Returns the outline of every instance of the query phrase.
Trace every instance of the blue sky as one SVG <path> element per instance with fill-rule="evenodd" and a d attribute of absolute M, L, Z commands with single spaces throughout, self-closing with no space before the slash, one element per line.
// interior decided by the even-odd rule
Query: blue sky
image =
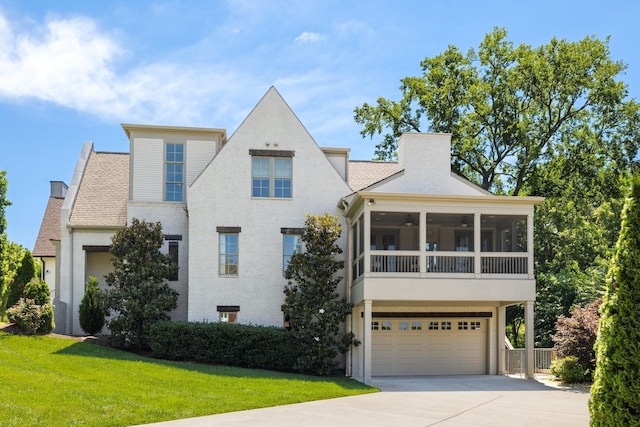
<path fill-rule="evenodd" d="M 233 1 L 39 1 L 0 0 L 0 170 L 7 170 L 9 200 L 14 204 L 7 208 L 8 238 L 32 250 L 49 194 L 49 180 L 70 181 L 83 141 L 93 141 L 96 151 L 128 151 L 128 142 L 119 124 L 130 123 L 226 128 L 229 136 L 272 84 L 278 89 L 320 146 L 351 147 L 351 159 L 371 159 L 377 140 L 362 139 L 353 118 L 353 108 L 380 97 L 399 98 L 399 79 L 420 74 L 420 60 L 437 55 L 453 44 L 463 50 L 477 48 L 484 36 L 496 26 L 507 28 L 511 42 L 540 46 L 554 37 L 575 41 L 590 35 L 603 39 L 610 35 L 611 56 L 629 65 L 623 80 L 628 84 L 630 96 L 640 100 L 640 23 L 640 2 L 629 0 L 595 1 L 493 1 L 489 0 L 355 1 L 334 0 L 312 1 L 245 0 Z"/>

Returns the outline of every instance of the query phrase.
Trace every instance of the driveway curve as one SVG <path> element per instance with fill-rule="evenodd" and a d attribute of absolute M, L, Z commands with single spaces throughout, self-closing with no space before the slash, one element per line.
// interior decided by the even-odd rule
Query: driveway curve
<path fill-rule="evenodd" d="M 503 426 L 563 426 L 589 426 L 588 402 L 589 393 L 587 388 L 578 389 L 553 387 L 539 381 L 499 376 L 476 376 L 374 377 L 372 384 L 382 391 L 377 393 L 222 414 L 153 424 L 158 427 L 251 426 L 395 426 L 415 427 L 436 426 L 440 427 Z"/>

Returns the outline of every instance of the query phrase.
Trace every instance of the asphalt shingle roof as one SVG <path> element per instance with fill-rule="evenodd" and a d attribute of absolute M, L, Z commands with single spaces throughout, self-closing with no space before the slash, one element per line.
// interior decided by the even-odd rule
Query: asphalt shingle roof
<path fill-rule="evenodd" d="M 33 256 L 40 257 L 56 257 L 56 250 L 52 240 L 60 240 L 60 210 L 64 201 L 64 198 L 56 197 L 50 197 L 47 204 L 44 215 L 38 234 L 33 250 Z"/>
<path fill-rule="evenodd" d="M 121 153 L 92 152 L 88 160 L 84 174 L 78 190 L 75 202 L 71 213 L 70 222 L 71 226 L 114 226 L 119 227 L 126 226 L 127 214 L 127 203 L 129 191 L 129 153 Z"/>
<path fill-rule="evenodd" d="M 349 185 L 353 191 L 358 191 L 382 180 L 398 172 L 398 163 L 396 162 L 368 161 L 349 161 Z"/>

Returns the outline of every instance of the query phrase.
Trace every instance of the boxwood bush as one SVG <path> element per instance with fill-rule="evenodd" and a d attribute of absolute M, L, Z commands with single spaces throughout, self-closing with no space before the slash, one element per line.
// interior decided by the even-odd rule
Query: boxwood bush
<path fill-rule="evenodd" d="M 580 363 L 577 357 L 573 356 L 567 356 L 569 357 L 560 358 L 553 361 L 551 365 L 551 373 L 557 378 L 565 384 L 569 384 L 585 382 L 589 378 L 586 369 Z"/>
<path fill-rule="evenodd" d="M 152 356 L 158 358 L 172 360 L 188 360 L 204 363 L 288 372 L 293 371 L 294 364 L 301 353 L 300 345 L 284 328 L 222 323 L 207 323 L 162 321 L 154 324 L 150 329 L 149 340 Z"/>

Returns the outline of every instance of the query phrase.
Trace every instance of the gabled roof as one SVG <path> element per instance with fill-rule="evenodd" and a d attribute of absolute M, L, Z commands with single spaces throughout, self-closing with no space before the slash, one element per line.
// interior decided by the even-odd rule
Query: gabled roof
<path fill-rule="evenodd" d="M 367 161 L 349 161 L 349 169 L 348 174 L 349 180 L 348 184 L 353 191 L 358 191 L 383 180 L 399 171 L 399 167 L 397 162 Z"/>
<path fill-rule="evenodd" d="M 96 152 L 92 151 L 90 155 L 80 183 L 70 216 L 70 226 L 121 227 L 126 226 L 127 216 L 127 205 L 129 190 L 129 153 L 116 153 Z"/>
<path fill-rule="evenodd" d="M 33 250 L 33 256 L 38 257 L 56 257 L 56 249 L 51 240 L 60 240 L 60 210 L 64 201 L 64 198 L 58 197 L 50 197 L 48 201 L 44 215 Z"/>

